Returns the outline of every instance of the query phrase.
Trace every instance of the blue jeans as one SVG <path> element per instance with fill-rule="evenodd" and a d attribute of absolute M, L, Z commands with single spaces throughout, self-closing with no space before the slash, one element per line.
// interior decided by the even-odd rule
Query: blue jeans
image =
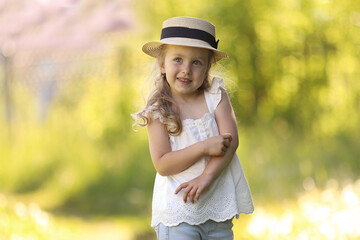
<path fill-rule="evenodd" d="M 182 223 L 176 226 L 170 227 L 165 226 L 161 222 L 155 229 L 157 236 L 157 240 L 233 240 L 233 235 L 232 226 L 233 228 L 232 218 L 224 222 L 216 222 L 212 220 L 208 220 L 208 221 L 202 224 L 198 225 L 191 225 L 186 223 Z"/>

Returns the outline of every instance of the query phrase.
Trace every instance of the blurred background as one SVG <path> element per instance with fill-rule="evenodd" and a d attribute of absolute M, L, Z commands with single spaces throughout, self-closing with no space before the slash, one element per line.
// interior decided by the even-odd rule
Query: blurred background
<path fill-rule="evenodd" d="M 241 215 L 234 223 L 235 239 L 360 239 L 360 59 L 360 5 L 358 1 L 322 0 L 242 0 L 177 1 L 165 0 L 0 0 L 0 240 L 97 239 L 155 240 L 154 230 L 150 228 L 152 190 L 155 174 L 148 150 L 146 129 L 133 130 L 130 114 L 142 109 L 148 86 L 145 81 L 153 66 L 155 60 L 142 53 L 141 48 L 145 42 L 159 39 L 162 23 L 165 19 L 176 16 L 192 16 L 208 19 L 216 25 L 220 49 L 228 53 L 231 58 L 220 61 L 213 72 L 224 78 L 238 121 L 240 141 L 238 152 L 251 188 L 255 204 L 255 212 L 251 215 Z"/>

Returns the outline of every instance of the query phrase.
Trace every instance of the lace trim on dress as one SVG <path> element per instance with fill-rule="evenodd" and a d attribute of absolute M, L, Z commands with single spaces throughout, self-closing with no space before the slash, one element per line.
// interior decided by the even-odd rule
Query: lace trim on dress
<path fill-rule="evenodd" d="M 197 119 L 190 119 L 190 118 L 182 120 L 183 127 L 185 125 L 195 125 L 197 121 L 198 122 L 202 121 L 204 122 L 208 121 L 212 119 L 212 114 L 209 112 L 206 113 L 201 117 Z"/>

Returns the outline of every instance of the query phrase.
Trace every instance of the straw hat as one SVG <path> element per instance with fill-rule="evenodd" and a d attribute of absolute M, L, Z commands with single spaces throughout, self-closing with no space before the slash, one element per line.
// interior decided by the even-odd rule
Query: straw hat
<path fill-rule="evenodd" d="M 215 34 L 215 26 L 210 22 L 206 20 L 197 18 L 189 17 L 176 17 L 165 20 L 163 23 L 163 26 L 161 34 L 161 41 L 154 41 L 146 43 L 142 48 L 143 52 L 149 55 L 154 57 L 158 57 L 161 51 L 162 45 L 166 44 L 182 46 L 196 47 L 208 49 L 212 50 L 215 54 L 215 57 L 217 61 L 223 58 L 227 58 L 228 56 L 225 52 L 218 50 L 217 47 L 219 40 L 216 41 Z"/>

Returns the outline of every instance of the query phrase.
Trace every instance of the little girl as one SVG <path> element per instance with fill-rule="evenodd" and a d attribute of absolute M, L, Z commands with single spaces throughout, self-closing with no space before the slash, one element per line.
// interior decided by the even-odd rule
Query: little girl
<path fill-rule="evenodd" d="M 151 226 L 155 228 L 159 240 L 168 239 L 172 240 L 181 239 L 191 240 L 202 239 L 233 239 L 232 220 L 234 216 L 238 217 L 239 213 L 252 213 L 254 208 L 249 187 L 236 152 L 238 145 L 238 135 L 236 121 L 233 110 L 222 79 L 209 76 L 209 71 L 212 65 L 222 58 L 228 58 L 227 54 L 217 49 L 218 41 L 215 40 L 215 26 L 206 20 L 188 17 L 176 17 L 164 21 L 160 41 L 149 42 L 143 46 L 143 51 L 150 56 L 156 57 L 159 73 L 155 80 L 155 89 L 148 100 L 145 108 L 133 117 L 138 120 L 137 124 L 147 127 L 148 131 L 150 152 L 154 166 L 157 171 L 153 194 Z"/>

